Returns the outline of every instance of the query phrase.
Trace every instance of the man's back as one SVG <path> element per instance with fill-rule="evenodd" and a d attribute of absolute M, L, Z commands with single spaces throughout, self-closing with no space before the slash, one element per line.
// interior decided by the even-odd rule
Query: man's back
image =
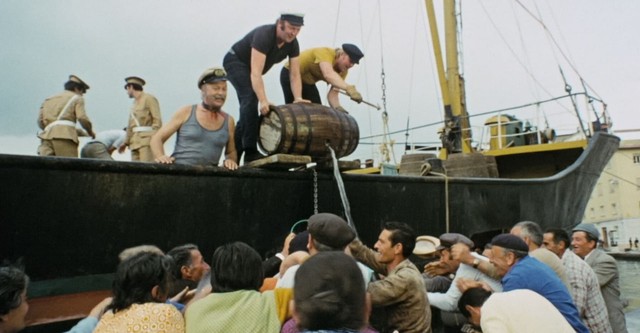
<path fill-rule="evenodd" d="M 547 300 L 537 293 L 530 290 L 522 289 L 507 292 L 493 293 L 482 306 L 481 321 L 481 326 L 484 332 L 525 333 L 554 332 L 558 333 L 569 332 L 574 332 L 573 328 L 569 324 L 556 308 Z M 527 306 L 513 306 L 519 304 Z"/>
<path fill-rule="evenodd" d="M 551 268 L 532 257 L 526 256 L 516 263 L 508 272 L 504 277 L 502 281 L 503 285 L 503 291 L 509 291 L 519 289 L 528 289 L 536 292 L 551 302 L 563 315 L 575 330 L 579 332 L 589 332 L 583 323 L 566 287 Z"/>
<path fill-rule="evenodd" d="M 562 258 L 569 284 L 572 289 L 572 297 L 579 312 L 592 333 L 610 333 L 612 330 L 607 313 L 605 302 L 601 294 L 596 274 L 590 266 L 583 260 L 571 251 L 565 251 Z"/>
<path fill-rule="evenodd" d="M 616 262 L 614 258 L 608 255 L 599 249 L 594 249 L 590 254 L 586 256 L 585 260 L 593 269 L 597 276 L 601 292 L 604 299 L 612 328 L 614 333 L 627 333 L 625 317 L 623 310 L 624 306 L 620 297 L 619 274 Z"/>

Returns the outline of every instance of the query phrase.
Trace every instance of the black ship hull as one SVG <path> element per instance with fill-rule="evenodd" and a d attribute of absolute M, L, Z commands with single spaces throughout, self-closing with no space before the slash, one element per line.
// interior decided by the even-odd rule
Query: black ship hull
<path fill-rule="evenodd" d="M 143 244 L 154 244 L 165 250 L 183 243 L 198 244 L 205 258 L 209 258 L 217 246 L 232 241 L 244 241 L 264 254 L 278 247 L 294 222 L 307 218 L 314 213 L 314 174 L 310 171 L 289 172 L 248 169 L 232 171 L 212 167 L 202 168 L 123 162 L 0 155 L 0 181 L 3 188 L 0 203 L 0 258 L 14 262 L 21 257 L 33 282 L 30 289 L 31 302 L 43 299 L 110 289 L 110 276 L 117 264 L 117 255 L 123 248 Z M 352 217 L 360 238 L 367 244 L 373 245 L 379 233 L 381 223 L 392 220 L 405 222 L 413 226 L 419 235 L 437 235 L 449 231 L 472 235 L 484 232 L 507 230 L 517 221 L 528 220 L 537 222 L 543 227 L 559 227 L 567 229 L 580 222 L 591 193 L 602 171 L 620 143 L 618 137 L 599 133 L 591 139 L 586 149 L 569 167 L 550 177 L 529 179 L 452 178 L 343 174 L 344 185 L 350 204 Z M 331 172 L 317 172 L 317 207 L 320 212 L 344 213 L 336 183 Z"/>

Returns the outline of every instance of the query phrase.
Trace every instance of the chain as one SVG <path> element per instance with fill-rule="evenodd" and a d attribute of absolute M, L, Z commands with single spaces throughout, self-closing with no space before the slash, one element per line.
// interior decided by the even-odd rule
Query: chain
<path fill-rule="evenodd" d="M 381 82 L 382 98 L 383 110 L 382 114 L 383 124 L 383 138 L 382 143 L 380 147 L 380 151 L 382 155 L 382 160 L 387 163 L 391 161 L 390 153 L 393 154 L 392 147 L 393 144 L 390 140 L 388 128 L 388 115 L 386 101 L 386 85 L 385 81 L 386 75 L 384 71 L 384 65 L 382 59 Z M 395 161 L 395 155 L 394 157 L 394 163 Z M 391 147 L 388 146 L 391 145 Z"/>
<path fill-rule="evenodd" d="M 317 173 L 316 169 L 311 169 L 313 170 L 314 188 L 314 210 L 314 214 L 318 214 L 318 186 Z"/>

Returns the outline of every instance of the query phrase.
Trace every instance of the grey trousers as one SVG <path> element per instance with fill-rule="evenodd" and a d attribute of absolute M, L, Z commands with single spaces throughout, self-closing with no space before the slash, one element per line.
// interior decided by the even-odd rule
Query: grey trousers
<path fill-rule="evenodd" d="M 108 160 L 113 160 L 106 147 L 103 143 L 99 142 L 89 142 L 82 148 L 80 156 L 83 158 L 90 158 Z"/>

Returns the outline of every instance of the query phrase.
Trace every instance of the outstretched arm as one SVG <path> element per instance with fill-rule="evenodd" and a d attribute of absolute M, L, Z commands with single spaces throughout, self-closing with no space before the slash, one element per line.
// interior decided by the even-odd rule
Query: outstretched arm
<path fill-rule="evenodd" d="M 187 120 L 190 113 L 191 106 L 186 106 L 177 111 L 169 122 L 163 126 L 150 138 L 150 147 L 157 163 L 169 164 L 173 163 L 175 159 L 165 154 L 164 143 L 170 137 L 179 130 L 183 123 Z"/>

